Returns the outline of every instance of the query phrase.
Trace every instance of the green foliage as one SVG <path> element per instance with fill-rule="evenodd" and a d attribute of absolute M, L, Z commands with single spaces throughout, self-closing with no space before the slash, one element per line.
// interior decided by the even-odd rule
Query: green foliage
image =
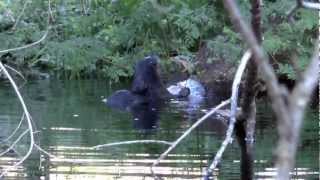
<path fill-rule="evenodd" d="M 304 69 L 306 65 L 310 60 L 313 49 L 313 45 L 315 41 L 316 37 L 318 24 L 317 21 L 317 13 L 314 11 L 303 9 L 298 10 L 293 16 L 294 20 L 293 22 L 289 22 L 286 12 L 292 7 L 292 1 L 276 1 L 274 2 L 267 2 L 266 6 L 270 8 L 265 8 L 266 12 L 264 13 L 263 20 L 267 22 L 263 25 L 266 30 L 264 34 L 264 38 L 263 45 L 266 50 L 279 68 L 277 71 L 280 74 L 284 74 L 291 79 L 295 79 L 296 72 L 294 71 L 292 66 L 294 58 L 292 56 L 298 56 L 298 62 L 295 62 L 300 70 Z"/>
<path fill-rule="evenodd" d="M 47 43 L 45 48 L 47 53 L 48 57 L 45 61 L 53 67 L 57 69 L 61 69 L 71 72 L 70 77 L 80 77 L 80 73 L 82 70 L 85 74 L 90 73 L 96 72 L 96 63 L 99 59 L 103 59 L 106 53 L 107 49 L 104 43 L 98 40 L 90 38 L 83 37 L 81 38 L 76 38 L 68 40 L 61 42 L 56 42 L 52 41 Z"/>
<path fill-rule="evenodd" d="M 225 11 L 221 1 L 165 0 L 161 1 L 153 0 L 137 0 L 133 1 L 113 0 L 95 0 L 88 4 L 84 3 L 88 1 L 75 1 L 51 0 L 51 12 L 48 14 L 48 0 L 34 0 L 32 1 L 0 1 L 0 49 L 6 49 L 21 46 L 38 40 L 46 30 L 48 15 L 50 15 L 50 23 L 52 27 L 46 40 L 39 45 L 25 50 L 10 53 L 11 63 L 21 67 L 42 68 L 47 71 L 54 72 L 63 72 L 69 78 L 78 78 L 93 74 L 102 77 L 117 81 L 122 77 L 126 78 L 132 76 L 134 63 L 145 55 L 155 52 L 161 56 L 164 71 L 174 71 L 176 66 L 172 66 L 173 61 L 168 60 L 172 53 L 184 56 L 191 68 L 195 64 L 194 57 L 202 41 L 208 42 L 208 47 L 212 53 L 208 60 L 209 64 L 221 59 L 233 62 L 238 62 L 245 48 L 238 34 L 232 26 L 229 17 Z M 312 44 L 316 36 L 317 17 L 313 11 L 302 9 L 295 13 L 293 22 L 288 22 L 286 12 L 293 5 L 290 0 L 283 1 L 265 1 L 262 10 L 264 37 L 263 45 L 278 68 L 277 72 L 286 74 L 294 79 L 294 72 L 290 61 L 292 53 L 298 56 L 296 64 L 302 69 L 308 62 L 312 48 Z M 239 1 L 240 8 L 247 21 L 250 21 L 250 0 Z M 20 18 L 15 29 L 12 29 L 15 23 L 8 13 L 15 19 Z"/>
<path fill-rule="evenodd" d="M 241 54 L 243 50 L 243 46 L 240 39 L 237 37 L 239 37 L 237 33 L 233 32 L 230 28 L 226 27 L 224 27 L 223 32 L 221 35 L 216 36 L 213 40 L 209 40 L 208 43 L 208 48 L 210 48 L 213 53 L 208 60 L 208 63 L 212 63 L 214 61 L 222 59 L 228 61 L 237 61 L 241 56 Z"/>

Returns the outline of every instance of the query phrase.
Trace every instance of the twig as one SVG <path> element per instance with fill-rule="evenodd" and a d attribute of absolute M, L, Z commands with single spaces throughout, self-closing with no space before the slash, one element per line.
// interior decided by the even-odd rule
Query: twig
<path fill-rule="evenodd" d="M 251 54 L 250 50 L 247 50 L 244 54 L 242 58 L 239 66 L 235 75 L 235 77 L 232 86 L 231 105 L 230 120 L 227 131 L 225 140 L 222 143 L 220 148 L 216 154 L 212 163 L 208 169 L 206 173 L 205 178 L 211 176 L 212 173 L 215 168 L 220 161 L 223 153 L 225 150 L 228 144 L 232 142 L 232 135 L 234 128 L 234 127 L 236 120 L 237 107 L 238 95 L 239 86 L 241 81 L 242 75 L 249 60 L 251 56 Z"/>
<path fill-rule="evenodd" d="M 53 155 L 50 153 L 41 148 L 39 145 L 35 144 L 34 145 L 35 149 L 36 148 L 41 152 L 42 152 L 47 155 L 53 158 L 59 158 L 57 157 L 54 155 Z"/>
<path fill-rule="evenodd" d="M 40 145 L 34 144 L 35 149 L 36 148 L 41 152 L 52 158 L 60 160 L 64 162 L 73 163 L 80 163 L 83 161 L 76 159 L 66 159 L 58 157 L 46 151 L 39 146 Z"/>
<path fill-rule="evenodd" d="M 12 28 L 12 30 L 16 30 L 15 29 L 21 18 L 24 13 L 26 7 L 29 2 L 29 0 L 26 0 L 23 5 L 23 7 L 18 17 L 15 22 L 15 23 Z"/>
<path fill-rule="evenodd" d="M 51 0 L 48 0 L 48 11 L 49 15 L 48 15 L 50 20 L 50 17 L 53 23 L 55 21 L 53 15 L 51 7 Z"/>
<path fill-rule="evenodd" d="M 127 145 L 131 144 L 144 143 L 148 144 L 149 143 L 157 143 L 161 144 L 172 145 L 172 142 L 165 141 L 155 140 L 134 140 L 132 141 L 127 141 L 119 142 L 104 144 L 91 147 L 93 149 L 99 149 L 105 147 L 115 146 L 120 145 Z"/>
<path fill-rule="evenodd" d="M 32 151 L 34 142 L 33 128 L 32 125 L 31 117 L 23 99 L 21 95 L 17 86 L 11 76 L 6 69 L 1 61 L 0 62 L 0 67 L 5 75 L 6 75 L 15 91 L 16 94 L 20 102 L 27 120 L 29 135 L 30 133 L 30 146 L 28 151 L 23 158 L 12 166 L 7 168 L 1 173 L 0 178 L 2 178 L 9 170 L 14 168 L 18 166 L 22 163 L 28 158 Z"/>
<path fill-rule="evenodd" d="M 20 127 L 24 119 L 25 114 L 23 114 L 20 121 L 18 125 L 12 133 L 5 139 L 0 142 L 1 144 L 7 141 L 12 137 L 14 136 L 17 131 Z"/>
<path fill-rule="evenodd" d="M 186 131 L 176 140 L 172 143 L 172 144 L 166 151 L 161 154 L 159 158 L 154 161 L 150 168 L 151 169 L 151 173 L 155 176 L 156 176 L 153 170 L 153 166 L 154 167 L 160 163 L 160 161 L 164 159 L 170 151 L 172 151 L 185 137 L 190 134 L 192 130 L 193 130 L 205 120 L 212 115 L 219 109 L 225 106 L 230 103 L 230 99 L 229 99 L 222 102 L 214 108 L 209 111 L 208 113 L 203 116 L 198 120 Z"/>
<path fill-rule="evenodd" d="M 23 87 L 27 82 L 27 78 L 26 80 L 25 77 L 18 71 L 8 65 L 4 64 L 4 66 L 17 74 L 23 79 L 23 83 L 18 87 L 19 89 Z M 0 73 L 2 71 L 1 69 Z"/>
<path fill-rule="evenodd" d="M 17 74 L 26 82 L 26 79 L 25 78 L 20 72 L 13 68 L 8 65 L 4 64 L 4 66 Z"/>

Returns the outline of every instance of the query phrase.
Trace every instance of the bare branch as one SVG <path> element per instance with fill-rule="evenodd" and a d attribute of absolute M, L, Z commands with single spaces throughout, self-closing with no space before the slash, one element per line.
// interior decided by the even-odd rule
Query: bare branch
<path fill-rule="evenodd" d="M 53 23 L 55 21 L 54 18 L 51 7 L 51 0 L 48 0 L 48 13 L 49 13 L 48 17 L 50 20 L 50 17 Z"/>
<path fill-rule="evenodd" d="M 239 10 L 234 0 L 225 0 L 224 2 L 225 6 L 229 13 L 233 22 L 241 33 L 244 39 L 249 45 L 252 51 L 254 59 L 257 64 L 260 68 L 262 76 L 265 80 L 269 96 L 271 97 L 272 107 L 278 120 L 278 131 L 280 134 L 280 137 L 285 137 L 281 133 L 284 132 L 283 127 L 290 127 L 291 124 L 289 115 L 287 111 L 287 107 L 284 101 L 283 96 L 283 92 L 280 87 L 272 67 L 268 62 L 268 60 L 265 55 L 261 47 L 258 43 L 251 29 L 245 23 L 243 19 L 240 14 Z"/>
<path fill-rule="evenodd" d="M 319 10 L 320 10 L 320 3 L 311 2 L 305 1 L 302 0 L 302 7 L 310 9 Z"/>
<path fill-rule="evenodd" d="M 34 134 L 33 136 L 34 131 L 33 130 L 31 117 L 23 99 L 16 84 L 9 73 L 8 72 L 1 61 L 0 62 L 0 67 L 5 75 L 6 75 L 15 91 L 16 94 L 20 102 L 27 120 L 29 135 L 30 133 L 30 146 L 28 151 L 23 158 L 12 166 L 6 169 L 1 173 L 0 178 L 4 176 L 10 169 L 14 168 L 22 163 L 28 158 L 32 151 L 34 142 Z"/>
<path fill-rule="evenodd" d="M 266 83 L 268 93 L 272 101 L 272 106 L 274 111 L 277 118 L 282 120 L 280 123 L 290 124 L 290 119 L 287 113 L 287 109 L 283 99 L 283 92 L 280 87 L 272 66 L 268 63 L 268 59 L 265 55 L 261 47 L 258 43 L 251 29 L 245 24 L 235 3 L 234 0 L 225 0 L 224 2 L 225 6 L 229 13 L 231 17 L 233 22 L 242 34 L 243 38 L 249 45 L 252 51 L 254 59 L 258 66 L 260 67 L 262 76 Z"/>
<path fill-rule="evenodd" d="M 160 161 L 164 159 L 168 154 L 170 152 L 188 135 L 190 134 L 192 130 L 193 130 L 205 120 L 215 113 L 217 110 L 225 106 L 230 103 L 230 102 L 229 98 L 228 100 L 222 102 L 214 108 L 209 111 L 208 113 L 203 116 L 198 120 L 186 131 L 175 141 L 172 144 L 165 152 L 163 152 L 157 160 L 155 160 L 151 167 L 150 166 L 152 174 L 155 176 L 153 169 L 153 167 L 154 167 L 160 163 Z"/>
<path fill-rule="evenodd" d="M 19 22 L 24 13 L 25 9 L 26 8 L 28 3 L 30 3 L 30 1 L 28 0 L 26 0 L 23 5 L 23 7 L 18 17 L 15 22 L 15 23 L 12 28 L 12 30 L 16 30 L 15 29 Z"/>
<path fill-rule="evenodd" d="M 48 26 L 48 28 L 44 35 L 37 41 L 30 44 L 28 44 L 24 46 L 13 48 L 4 50 L 0 50 L 0 54 L 4 54 L 9 52 L 16 51 L 28 48 L 36 45 L 43 41 L 47 36 L 50 28 Z"/>
<path fill-rule="evenodd" d="M 121 145 L 125 145 L 141 143 L 156 143 L 160 144 L 171 145 L 172 143 L 167 141 L 153 140 L 136 140 L 132 141 L 127 141 L 112 143 L 100 145 L 95 146 L 91 147 L 88 148 L 92 150 L 100 149 L 106 147 L 116 146 Z M 41 152 L 47 155 L 52 158 L 59 159 L 60 161 L 72 163 L 81 163 L 82 161 L 83 160 L 71 159 L 73 160 L 68 159 L 60 158 L 54 155 L 53 155 L 42 148 L 39 145 L 35 144 L 33 145 Z"/>
<path fill-rule="evenodd" d="M 247 50 L 241 59 L 241 61 L 236 73 L 235 76 L 232 87 L 231 104 L 230 122 L 226 133 L 226 137 L 217 153 L 216 154 L 212 163 L 208 169 L 206 175 L 204 176 L 208 177 L 210 176 L 217 165 L 220 161 L 223 153 L 225 150 L 228 144 L 232 142 L 232 136 L 236 119 L 237 107 L 238 95 L 239 87 L 243 73 L 247 64 L 247 63 L 251 57 L 251 53 L 250 50 Z"/>
<path fill-rule="evenodd" d="M 303 74 L 301 79 L 294 88 L 288 99 L 289 103 L 288 112 L 287 112 L 291 117 L 291 126 L 286 126 L 283 124 L 278 124 L 282 126 L 278 128 L 282 130 L 277 149 L 278 157 L 276 166 L 278 170 L 278 179 L 288 179 L 290 171 L 294 163 L 297 147 L 299 141 L 299 137 L 305 109 L 308 101 L 312 92 L 316 85 L 319 80 L 318 72 L 319 64 L 318 47 L 307 69 Z"/>
<path fill-rule="evenodd" d="M 264 54 L 262 49 L 258 43 L 252 31 L 244 22 L 241 16 L 238 8 L 233 0 L 225 0 L 224 3 L 226 8 L 231 16 L 233 22 L 242 34 L 243 38 L 249 45 L 253 53 L 254 58 L 256 62 L 260 67 L 262 76 L 266 82 L 268 93 L 272 103 L 272 107 L 278 121 L 278 131 L 279 135 L 278 150 L 281 149 L 281 153 L 278 154 L 277 165 L 277 179 L 290 179 L 290 175 L 289 173 L 292 168 L 294 161 L 294 157 L 296 149 L 297 137 L 296 139 L 293 135 L 297 133 L 292 131 L 291 130 L 298 125 L 294 121 L 302 121 L 302 117 L 304 109 L 303 107 L 302 112 L 299 120 L 295 119 L 298 117 L 292 117 L 293 113 L 291 109 L 296 109 L 291 107 L 291 104 L 297 103 L 301 106 L 305 105 L 307 101 L 303 101 L 299 102 L 299 98 L 292 100 L 294 92 L 290 98 L 286 99 L 288 95 L 284 95 L 281 87 L 278 82 L 273 69 L 269 63 L 268 65 L 268 60 Z M 306 91 L 310 91 L 310 89 L 304 89 L 300 95 L 300 97 L 302 93 L 306 98 L 309 94 L 304 94 Z M 284 100 L 288 100 L 289 104 L 287 105 Z M 313 76 L 312 78 L 317 78 L 317 76 Z M 318 62 L 318 58 L 312 62 L 317 60 Z"/>
<path fill-rule="evenodd" d="M 64 159 L 56 156 L 48 152 L 40 147 L 39 145 L 35 144 L 34 145 L 35 149 L 36 148 L 41 152 L 52 158 L 65 162 L 72 163 L 80 163 L 84 162 L 82 160 L 74 159 Z"/>
<path fill-rule="evenodd" d="M 20 72 L 13 68 L 8 65 L 4 64 L 4 66 L 17 74 L 26 82 L 26 79 L 25 78 Z"/>
<path fill-rule="evenodd" d="M 119 142 L 104 144 L 91 147 L 93 149 L 100 149 L 104 147 L 116 146 L 121 145 L 127 145 L 131 144 L 144 143 L 144 144 L 155 143 L 168 145 L 172 145 L 172 142 L 165 141 L 155 140 L 135 140 L 131 141 L 127 141 Z"/>
<path fill-rule="evenodd" d="M 29 132 L 30 138 L 30 145 L 28 150 L 26 154 L 17 162 L 14 165 L 4 169 L 0 175 L 0 179 L 5 176 L 6 173 L 12 169 L 13 169 L 21 164 L 29 157 L 32 152 L 35 143 L 34 138 L 34 132 L 32 124 L 32 118 L 29 112 L 22 96 L 15 82 L 11 76 L 8 72 L 6 68 L 0 60 L 0 68 L 2 72 L 3 70 L 4 75 L 8 78 L 20 102 L 27 120 L 28 128 L 25 132 Z M 42 37 L 42 38 L 37 41 L 27 45 L 15 48 L 8 49 L 0 51 L 0 54 L 16 51 L 28 48 L 38 44 L 44 40 L 47 36 L 50 28 L 49 21 L 49 15 L 48 18 L 48 27 L 45 33 Z M 50 0 L 49 2 L 48 9 L 50 9 Z"/>
<path fill-rule="evenodd" d="M 302 7 L 305 8 L 309 9 L 320 10 L 320 3 L 311 2 L 300 0 L 296 0 L 296 4 L 287 12 L 287 17 L 291 23 L 292 21 L 293 23 L 293 19 L 292 17 L 295 12 L 300 8 Z"/>

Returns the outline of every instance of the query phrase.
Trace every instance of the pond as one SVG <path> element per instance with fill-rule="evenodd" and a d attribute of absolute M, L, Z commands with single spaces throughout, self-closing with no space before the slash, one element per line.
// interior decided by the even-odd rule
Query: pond
<path fill-rule="evenodd" d="M 11 171 L 4 179 L 28 179 L 75 180 L 120 179 L 153 179 L 150 175 L 150 164 L 169 146 L 162 144 L 140 144 L 122 145 L 102 148 L 98 150 L 92 150 L 92 146 L 123 141 L 151 139 L 169 141 L 173 141 L 177 138 L 198 118 L 204 114 L 203 110 L 211 108 L 204 104 L 196 111 L 190 111 L 182 102 L 176 101 L 166 102 L 159 114 L 159 119 L 146 126 L 154 127 L 147 131 L 132 118 L 131 114 L 110 109 L 101 102 L 102 98 L 109 95 L 116 90 L 129 87 L 125 84 L 111 85 L 106 81 L 96 80 L 66 81 L 49 80 L 38 80 L 40 81 L 29 82 L 20 89 L 32 116 L 36 129 L 37 142 L 44 150 L 59 158 L 51 158 L 35 150 L 31 157 L 22 165 Z M 155 168 L 155 172 L 165 179 L 200 179 L 202 173 L 211 161 L 224 138 L 226 124 L 217 118 L 211 118 L 193 132 Z M 274 150 L 277 140 L 276 125 L 271 111 L 267 103 L 262 101 L 258 103 L 258 109 L 256 129 L 255 156 L 255 179 L 272 179 L 275 173 L 274 166 Z M 306 114 L 297 156 L 297 160 L 293 175 L 296 179 L 317 179 L 319 175 L 318 114 L 317 110 L 309 109 Z M 27 125 L 24 121 L 14 137 L 7 141 L 5 140 L 19 124 L 22 113 L 22 109 L 10 85 L 2 82 L 0 86 L 0 148 L 1 152 L 7 147 L 26 129 Z M 228 147 L 223 156 L 222 161 L 215 172 L 215 179 L 239 179 L 240 173 L 240 148 L 235 140 Z M 0 170 L 11 165 L 26 153 L 28 149 L 28 136 L 25 136 L 11 151 L 0 157 Z M 67 163 L 60 159 L 68 159 Z M 73 164 L 69 161 L 77 159 Z"/>

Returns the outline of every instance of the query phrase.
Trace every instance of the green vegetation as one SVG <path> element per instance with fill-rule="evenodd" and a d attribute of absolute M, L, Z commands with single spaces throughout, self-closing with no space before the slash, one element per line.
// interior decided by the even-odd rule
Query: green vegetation
<path fill-rule="evenodd" d="M 37 69 L 68 78 L 102 77 L 117 81 L 123 77 L 129 77 L 133 74 L 132 67 L 136 60 L 149 53 L 155 52 L 161 55 L 164 70 L 170 71 L 174 70 L 173 62 L 170 57 L 177 54 L 185 56 L 191 65 L 195 63 L 195 55 L 199 48 L 201 42 L 206 41 L 213 52 L 213 57 L 208 59 L 209 64 L 220 59 L 236 63 L 240 57 L 245 48 L 231 24 L 221 1 L 215 0 L 184 1 L 180 0 L 130 0 L 126 1 L 118 0 L 89 0 L 75 1 L 51 0 L 51 11 L 48 11 L 48 0 L 16 1 L 0 1 L 0 50 L 21 46 L 38 40 L 43 35 L 47 28 L 47 21 L 49 15 L 51 28 L 47 39 L 39 45 L 20 51 L 1 54 L 0 59 L 15 67 L 22 69 Z M 270 59 L 280 74 L 284 74 L 293 79 L 297 77 L 295 71 L 303 68 L 308 63 L 312 49 L 312 44 L 317 35 L 317 17 L 316 12 L 302 9 L 293 15 L 294 22 L 287 21 L 286 14 L 293 4 L 290 0 L 284 1 L 265 1 L 262 10 L 263 14 L 264 46 L 270 56 Z M 243 14 L 250 19 L 250 2 L 246 0 L 240 3 Z M 294 54 L 298 62 L 291 62 Z"/>

